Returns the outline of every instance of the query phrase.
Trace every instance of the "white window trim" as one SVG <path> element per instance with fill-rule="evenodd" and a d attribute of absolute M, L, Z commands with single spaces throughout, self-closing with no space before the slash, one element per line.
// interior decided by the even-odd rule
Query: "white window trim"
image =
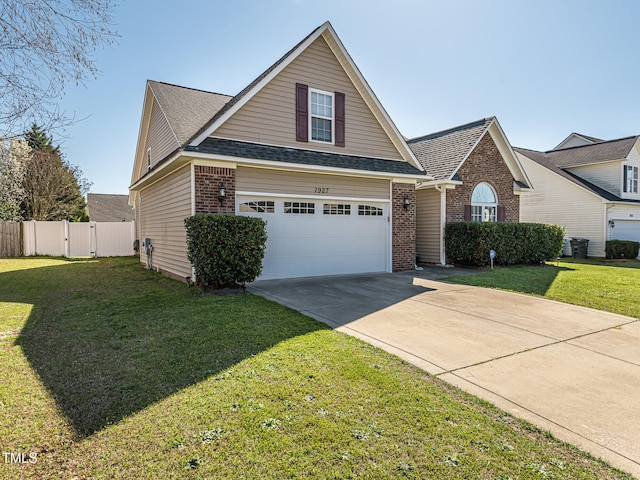
<path fill-rule="evenodd" d="M 313 142 L 328 145 L 335 145 L 335 97 L 334 93 L 308 87 L 308 136 L 309 142 Z M 312 93 L 317 93 L 331 97 L 332 101 L 332 114 L 331 118 L 312 114 Z M 331 142 L 313 139 L 312 130 L 312 117 L 329 120 L 331 121 Z"/>

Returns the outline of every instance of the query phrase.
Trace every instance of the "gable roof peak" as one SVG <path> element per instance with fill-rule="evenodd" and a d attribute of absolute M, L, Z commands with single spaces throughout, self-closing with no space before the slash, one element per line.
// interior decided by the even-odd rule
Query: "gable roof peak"
<path fill-rule="evenodd" d="M 563 140 L 557 145 L 552 150 L 559 150 L 565 148 L 570 148 L 564 146 L 576 140 L 579 142 L 585 142 L 581 145 L 586 145 L 598 143 L 605 140 L 594 137 L 582 134 L 576 132 L 572 132 Z"/>
<path fill-rule="evenodd" d="M 327 21 L 315 29 L 248 85 L 211 117 L 209 121 L 202 124 L 200 129 L 190 138 L 187 144 L 192 147 L 200 144 L 232 116 L 274 78 L 305 51 L 312 44 L 321 37 L 323 38 L 357 91 L 404 160 L 414 165 L 417 169 L 422 170 L 422 166 L 416 158 L 404 139 L 351 57 L 329 21 Z"/>
<path fill-rule="evenodd" d="M 164 86 L 182 89 L 197 92 L 214 95 L 224 96 L 229 97 L 233 97 L 232 95 L 224 94 L 196 88 L 179 85 L 167 82 L 159 81 L 155 80 L 147 79 L 147 84 L 153 89 L 154 86 Z"/>

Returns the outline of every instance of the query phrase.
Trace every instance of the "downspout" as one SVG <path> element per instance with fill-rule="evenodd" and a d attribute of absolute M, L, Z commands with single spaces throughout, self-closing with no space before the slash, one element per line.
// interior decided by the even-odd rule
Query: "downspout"
<path fill-rule="evenodd" d="M 195 161 L 192 161 L 190 165 L 190 175 L 191 213 L 192 216 L 196 215 L 196 208 L 195 175 Z M 197 283 L 196 271 L 194 266 L 192 264 L 191 269 L 191 277 L 186 279 L 188 285 L 190 286 Z"/>
<path fill-rule="evenodd" d="M 439 236 L 439 242 L 440 264 L 444 266 L 446 265 L 446 260 L 444 240 L 444 229 L 446 217 L 446 188 L 441 185 L 435 185 L 435 189 L 440 192 L 441 197 L 440 204 L 440 218 L 439 227 L 440 231 Z"/>
<path fill-rule="evenodd" d="M 610 204 L 606 204 L 605 202 L 604 207 L 605 207 L 604 212 L 604 235 L 605 245 L 606 245 L 606 241 L 611 239 L 612 228 L 609 224 L 609 211 L 616 205 Z M 606 252 L 606 247 L 605 248 L 605 254 Z"/>

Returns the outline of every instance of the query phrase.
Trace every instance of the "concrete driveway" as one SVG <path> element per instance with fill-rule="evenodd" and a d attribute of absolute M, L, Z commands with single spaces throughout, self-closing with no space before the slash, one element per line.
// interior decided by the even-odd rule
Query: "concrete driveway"
<path fill-rule="evenodd" d="M 640 478 L 640 323 L 637 319 L 517 294 L 440 282 L 436 278 L 465 272 L 461 270 L 432 267 L 420 272 L 259 281 L 249 286 L 249 291 L 288 306 L 335 328 L 380 347 L 469 392 L 488 400 L 505 410 L 550 431 L 558 438 L 571 443 Z"/>

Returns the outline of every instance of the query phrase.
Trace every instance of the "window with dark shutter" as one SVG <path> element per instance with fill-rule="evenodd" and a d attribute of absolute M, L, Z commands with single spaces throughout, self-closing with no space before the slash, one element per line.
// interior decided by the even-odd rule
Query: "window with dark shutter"
<path fill-rule="evenodd" d="M 296 83 L 296 141 L 308 142 L 308 106 L 309 102 L 308 97 L 308 85 Z"/>
<path fill-rule="evenodd" d="M 629 167 L 625 165 L 623 167 L 623 191 L 624 193 L 628 192 L 628 169 Z"/>
<path fill-rule="evenodd" d="M 500 222 L 505 222 L 506 214 L 505 207 L 499 205 L 497 208 L 497 221 Z"/>
<path fill-rule="evenodd" d="M 467 221 L 471 221 L 472 213 L 471 205 L 464 205 L 464 220 Z"/>
<path fill-rule="evenodd" d="M 345 93 L 336 92 L 334 93 L 335 99 L 335 145 L 341 147 L 345 147 Z"/>

